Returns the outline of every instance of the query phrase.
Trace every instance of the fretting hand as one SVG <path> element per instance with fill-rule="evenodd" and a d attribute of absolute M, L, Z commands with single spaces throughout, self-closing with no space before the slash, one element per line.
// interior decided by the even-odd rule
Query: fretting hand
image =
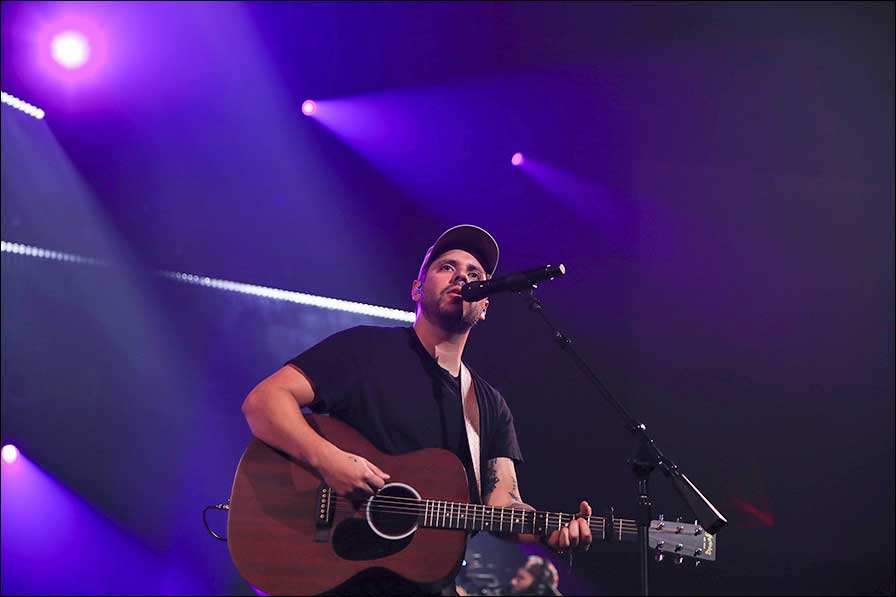
<path fill-rule="evenodd" d="M 579 517 L 572 520 L 560 530 L 552 532 L 547 541 L 547 545 L 559 553 L 564 553 L 571 550 L 579 550 L 588 551 L 592 542 L 592 536 L 587 517 L 591 515 L 592 509 L 586 500 L 580 503 Z"/>

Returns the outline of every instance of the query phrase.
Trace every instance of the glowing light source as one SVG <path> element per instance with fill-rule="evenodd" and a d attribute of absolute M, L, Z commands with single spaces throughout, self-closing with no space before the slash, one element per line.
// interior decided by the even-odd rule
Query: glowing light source
<path fill-rule="evenodd" d="M 67 69 L 76 69 L 81 67 L 88 61 L 90 54 L 90 45 L 86 37 L 78 31 L 68 30 L 58 34 L 52 39 L 51 46 L 51 52 L 54 60 Z"/>
<path fill-rule="evenodd" d="M 301 108 L 303 113 L 308 116 L 313 115 L 317 110 L 317 106 L 314 101 L 309 99 L 304 101 Z"/>
<path fill-rule="evenodd" d="M 522 153 L 518 152 L 512 155 L 511 162 L 513 166 L 518 166 L 522 164 L 524 160 L 523 155 Z"/>
<path fill-rule="evenodd" d="M 17 458 L 19 454 L 18 450 L 13 444 L 8 444 L 3 446 L 1 451 L 3 461 L 10 464 L 14 462 Z"/>
<path fill-rule="evenodd" d="M 161 275 L 181 282 L 284 301 L 305 305 L 334 310 L 407 322 L 415 322 L 415 313 L 396 309 L 285 290 L 217 279 L 179 272 L 161 272 Z"/>
<path fill-rule="evenodd" d="M 157 271 L 157 274 L 180 282 L 289 302 L 310 306 L 406 322 L 415 322 L 414 312 L 291 291 L 218 279 L 181 272 Z M 0 241 L 0 251 L 19 255 L 108 267 L 111 263 L 92 258 L 4 241 Z"/>
<path fill-rule="evenodd" d="M 43 119 L 45 115 L 44 111 L 12 95 L 5 92 L 0 92 L 0 98 L 3 104 L 6 104 L 23 112 L 37 119 Z"/>
<path fill-rule="evenodd" d="M 71 254 L 48 250 L 36 247 L 3 241 L 0 241 L 0 251 L 10 253 L 61 261 L 65 261 L 105 266 L 107 263 L 94 259 Z"/>
<path fill-rule="evenodd" d="M 122 57 L 120 52 L 110 55 L 110 41 L 116 38 L 111 36 L 104 20 L 97 20 L 97 15 L 90 16 L 89 10 L 80 11 L 73 8 L 76 3 L 58 3 L 69 7 L 47 15 L 47 19 L 41 19 L 32 35 L 35 47 L 39 49 L 35 54 L 35 63 L 40 75 L 55 80 L 65 86 L 69 92 L 78 87 L 83 90 L 97 80 L 100 74 L 108 71 L 107 66 L 116 64 L 115 58 Z"/>

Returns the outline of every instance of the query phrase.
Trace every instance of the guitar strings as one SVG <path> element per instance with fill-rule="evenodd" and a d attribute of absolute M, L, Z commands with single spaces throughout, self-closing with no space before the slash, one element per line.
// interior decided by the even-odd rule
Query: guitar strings
<path fill-rule="evenodd" d="M 512 517 L 521 512 L 524 518 L 528 518 L 530 512 L 535 511 L 515 508 L 506 508 L 475 504 L 467 504 L 455 502 L 446 502 L 446 506 L 441 505 L 439 501 L 429 500 L 429 507 L 422 499 L 393 496 L 379 496 L 374 501 L 374 510 L 380 512 L 390 511 L 397 513 L 430 513 L 435 517 L 455 517 L 459 515 L 462 507 L 464 508 L 464 514 L 469 517 L 494 518 L 494 508 L 498 509 L 500 518 L 502 508 L 504 512 L 503 516 Z M 544 513 L 552 518 L 557 515 L 560 520 L 567 517 L 571 519 L 586 518 L 578 514 L 556 513 Z M 635 521 L 623 519 L 616 519 L 617 526 L 625 528 L 637 528 Z M 351 503 L 353 509 L 358 501 L 342 496 L 336 495 L 333 499 L 339 504 Z M 605 526 L 605 518 L 592 515 L 591 525 Z M 469 514 L 468 506 L 473 506 L 474 510 L 472 515 Z M 514 513 L 506 513 L 508 509 Z M 388 508 L 383 505 L 392 507 Z"/>
<path fill-rule="evenodd" d="M 383 503 L 421 507 L 425 507 L 427 503 L 435 506 L 436 510 L 454 507 L 455 509 L 471 507 L 485 514 L 487 510 L 510 510 L 514 512 L 530 513 L 537 511 L 518 508 L 506 507 L 467 503 L 436 500 L 425 500 L 414 497 L 392 496 L 379 495 L 374 497 L 374 503 Z M 360 500 L 354 499 L 338 494 L 333 494 L 331 499 L 336 501 L 356 503 L 365 502 L 370 498 L 364 498 Z M 546 515 L 577 518 L 583 516 L 579 514 L 557 513 L 539 512 Z M 615 522 L 628 523 L 636 527 L 636 521 L 624 519 L 615 519 Z M 592 515 L 592 518 L 603 521 L 605 517 Z"/>
<path fill-rule="evenodd" d="M 475 522 L 485 522 L 487 518 L 494 523 L 494 508 L 499 508 L 499 521 L 504 521 L 504 517 L 511 517 L 507 524 L 532 524 L 527 520 L 530 510 L 509 508 L 514 513 L 501 512 L 502 508 L 483 505 L 448 502 L 446 507 L 433 500 L 429 500 L 429 506 L 422 500 L 415 498 L 405 498 L 394 496 L 379 496 L 374 500 L 372 510 L 376 512 L 415 515 L 430 515 L 433 520 L 444 519 L 457 520 L 463 506 L 464 510 L 464 519 L 471 519 Z M 357 511 L 356 500 L 337 495 L 332 498 L 335 502 L 336 510 Z M 636 532 L 637 528 L 635 521 L 616 518 L 613 532 Z M 606 521 L 605 517 L 592 516 L 588 526 L 593 530 L 605 531 Z M 588 518 L 583 516 L 563 513 L 550 513 L 549 517 L 557 516 L 559 523 L 563 524 L 563 518 L 569 517 L 570 521 L 577 518 Z M 517 513 L 521 513 L 524 521 L 512 520 Z M 469 513 L 468 506 L 474 506 L 473 514 Z M 554 527 L 553 523 L 547 526 Z M 491 514 L 487 509 L 492 509 Z"/>
<path fill-rule="evenodd" d="M 484 527 L 486 521 L 492 522 L 491 529 L 499 528 L 499 521 L 480 516 L 470 516 L 463 519 L 459 519 L 455 516 L 441 515 L 433 515 L 431 521 L 436 521 L 443 520 L 446 527 L 466 528 L 466 525 L 471 523 L 475 526 Z M 511 522 L 505 519 L 504 523 L 508 528 L 508 532 L 512 529 L 514 525 L 519 525 L 522 530 L 527 525 L 532 526 L 532 521 L 525 521 L 521 524 L 519 520 Z M 631 528 L 623 527 L 621 530 L 618 524 L 616 528 L 610 534 L 617 534 L 621 533 L 627 536 L 631 534 L 637 534 L 636 528 Z M 388 513 L 421 516 L 421 512 L 398 511 L 385 509 L 374 509 L 375 512 L 383 512 Z M 596 534 L 604 534 L 607 530 L 604 525 L 593 522 L 589 528 Z M 561 530 L 555 524 L 551 524 L 547 526 L 547 531 Z M 354 513 L 357 511 L 350 509 L 342 509 L 343 512 Z"/>
<path fill-rule="evenodd" d="M 512 532 L 513 525 L 519 525 L 520 529 L 516 532 L 525 532 L 526 525 L 531 526 L 531 521 L 526 521 L 521 524 L 517 521 L 512 523 L 506 520 L 503 525 L 498 525 L 499 521 L 490 520 L 485 517 L 470 516 L 465 519 L 460 519 L 456 517 L 435 515 L 431 519 L 429 524 L 424 523 L 424 526 L 440 526 L 444 528 L 451 528 L 466 529 L 468 525 L 473 525 L 469 528 L 475 528 L 497 530 L 503 530 L 503 526 L 507 525 L 507 532 Z M 617 536 L 630 537 L 637 534 L 637 529 L 633 527 L 622 527 L 618 524 L 612 532 L 603 525 L 592 522 L 589 528 L 595 536 Z M 421 512 L 394 511 L 379 509 L 373 511 L 406 515 L 414 515 L 419 519 Z M 546 528 L 546 533 L 551 533 L 562 528 L 550 523 Z M 341 511 L 345 513 L 353 514 L 357 511 L 350 509 L 336 509 L 337 512 Z M 486 525 L 486 521 L 493 523 L 490 527 Z M 441 521 L 442 524 L 433 524 Z"/>
<path fill-rule="evenodd" d="M 475 515 L 493 516 L 496 508 L 499 512 L 503 510 L 506 515 L 512 516 L 517 513 L 523 513 L 522 515 L 527 517 L 536 511 L 516 508 L 454 502 L 444 502 L 437 500 L 422 500 L 417 498 L 394 496 L 377 496 L 374 500 L 374 505 L 385 504 L 393 504 L 398 507 L 406 506 L 418 511 L 422 508 L 438 512 L 459 512 L 462 507 L 466 513 L 469 506 L 473 506 Z M 366 502 L 369 498 L 362 500 L 356 500 L 336 494 L 332 499 L 338 503 L 354 503 Z M 555 513 L 542 513 L 551 517 L 556 516 L 560 517 L 585 518 L 579 514 Z M 614 522 L 637 527 L 636 522 L 632 520 L 616 519 Z M 605 517 L 592 515 L 591 518 L 601 523 L 605 521 Z M 508 509 L 515 514 L 506 514 Z"/>
<path fill-rule="evenodd" d="M 493 511 L 495 507 L 501 510 L 505 508 L 455 502 L 445 502 L 393 496 L 378 496 L 370 508 L 375 512 L 408 515 L 429 515 L 431 524 L 423 527 L 432 526 L 432 521 L 441 521 L 440 528 L 452 528 L 452 521 L 457 525 L 453 528 L 466 530 L 468 522 L 484 525 L 487 516 L 492 524 L 490 530 L 495 530 Z M 602 538 L 616 536 L 630 538 L 639 532 L 635 521 L 624 519 L 613 519 L 613 529 L 607 533 L 606 525 L 607 519 L 603 517 L 592 516 L 593 520 L 589 520 L 589 528 Z M 339 495 L 332 495 L 331 500 L 335 512 L 347 512 L 353 514 L 364 508 L 355 500 Z M 507 521 L 509 525 L 508 532 L 513 532 L 513 524 L 520 524 L 520 529 L 516 532 L 525 533 L 524 525 L 532 523 L 534 532 L 535 518 L 530 523 L 527 519 L 527 513 L 535 511 L 510 508 L 516 513 L 521 513 L 524 520 Z M 567 516 L 571 520 L 581 516 L 565 513 L 549 513 L 558 516 L 558 523 Z M 545 530 L 547 534 L 552 533 L 555 525 L 548 523 Z M 469 516 L 467 506 L 473 506 L 475 512 Z M 460 507 L 464 507 L 464 519 L 460 518 Z M 499 521 L 501 531 L 504 521 L 503 514 Z M 487 513 L 487 509 L 492 509 L 492 514 Z"/>
<path fill-rule="evenodd" d="M 389 496 L 376 496 L 370 509 L 374 512 L 392 514 L 428 517 L 431 522 L 441 521 L 445 528 L 451 528 L 451 523 L 455 523 L 457 528 L 465 528 L 470 520 L 474 526 L 484 527 L 487 520 L 491 524 L 491 529 L 495 528 L 494 510 L 498 509 L 500 528 L 506 522 L 511 530 L 514 524 L 519 524 L 522 533 L 525 525 L 534 525 L 536 521 L 534 517 L 535 511 L 531 510 L 436 500 L 424 500 L 413 497 Z M 637 524 L 634 520 L 620 519 L 613 519 L 613 530 L 606 529 L 607 519 L 601 516 L 584 517 L 578 514 L 556 513 L 541 512 L 546 516 L 546 532 L 553 532 L 555 526 L 550 519 L 557 515 L 559 524 L 567 526 L 563 519 L 589 518 L 589 528 L 594 532 L 603 536 L 614 535 L 630 537 L 638 532 Z M 330 494 L 334 512 L 348 512 L 353 514 L 367 507 L 364 503 L 370 499 L 356 500 L 336 494 Z M 528 517 L 529 512 L 533 512 L 533 519 L 529 522 Z M 469 506 L 473 506 L 473 513 L 469 513 Z M 512 518 L 517 515 L 521 516 L 522 520 Z M 504 520 L 507 515 L 511 520 Z"/>

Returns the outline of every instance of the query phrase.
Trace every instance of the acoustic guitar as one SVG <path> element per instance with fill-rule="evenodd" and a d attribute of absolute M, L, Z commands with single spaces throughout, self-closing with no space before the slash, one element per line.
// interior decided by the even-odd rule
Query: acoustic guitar
<path fill-rule="evenodd" d="M 442 449 L 424 449 L 397 456 L 384 455 L 352 427 L 325 415 L 306 415 L 306 420 L 320 435 L 342 449 L 364 457 L 392 475 L 378 495 L 353 500 L 332 491 L 313 468 L 253 438 L 239 461 L 232 490 L 228 520 L 228 545 L 235 566 L 248 583 L 269 594 L 314 594 L 333 590 L 362 572 L 381 567 L 414 583 L 433 585 L 453 577 L 460 570 L 469 531 L 512 532 L 548 536 L 579 515 L 469 504 L 467 479 L 462 463 L 453 453 Z M 650 545 L 658 553 L 703 560 L 715 560 L 715 538 L 696 525 L 660 521 L 651 522 Z M 607 516 L 588 517 L 594 540 L 616 541 L 637 539 L 636 522 Z"/>

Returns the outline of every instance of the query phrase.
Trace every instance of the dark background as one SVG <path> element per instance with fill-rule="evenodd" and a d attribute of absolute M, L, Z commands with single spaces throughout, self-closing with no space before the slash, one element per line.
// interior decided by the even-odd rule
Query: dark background
<path fill-rule="evenodd" d="M 498 274 L 563 261 L 569 274 L 539 289 L 549 312 L 608 386 L 731 522 L 719 535 L 718 562 L 698 568 L 654 565 L 655 594 L 894 594 L 894 527 L 894 16 L 892 3 L 2 3 L 2 87 L 48 112 L 43 122 L 2 107 L 2 240 L 108 260 L 108 268 L 2 253 L 2 442 L 10 443 L 159 564 L 121 572 L 120 553 L 97 539 L 89 550 L 74 536 L 19 525 L 4 467 L 3 593 L 251 593 L 226 552 L 201 526 L 201 509 L 226 499 L 239 455 L 251 436 L 239 410 L 246 392 L 281 363 L 331 333 L 359 323 L 396 326 L 400 323 L 176 283 L 151 272 L 171 270 L 410 310 L 409 288 L 426 248 L 447 226 L 472 222 L 492 231 L 502 249 Z M 527 462 L 518 469 L 524 500 L 543 509 L 574 511 L 580 498 L 629 518 L 635 515 L 635 484 L 626 464 L 635 446 L 612 410 L 598 399 L 518 296 L 495 296 L 487 322 L 475 329 L 465 357 L 507 396 Z M 100 28 L 108 55 L 94 76 L 81 80 L 57 77 L 41 64 L 34 32 L 64 12 L 77 12 Z M 600 545 L 576 559 L 574 576 L 560 568 L 564 593 L 634 594 L 638 592 L 635 546 Z M 655 510 L 670 519 L 691 514 L 659 473 L 652 480 Z M 67 560 L 22 548 L 21 533 L 64 548 Z M 321 101 L 320 118 L 305 118 L 298 108 L 307 97 Z M 516 150 L 528 157 L 522 169 L 508 163 Z"/>

